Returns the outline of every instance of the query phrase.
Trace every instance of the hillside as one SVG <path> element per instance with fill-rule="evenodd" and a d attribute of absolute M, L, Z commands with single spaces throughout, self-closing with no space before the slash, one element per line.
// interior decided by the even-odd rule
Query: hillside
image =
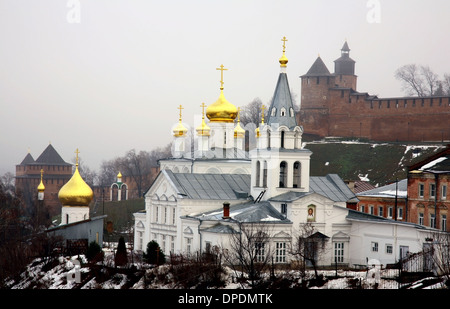
<path fill-rule="evenodd" d="M 406 171 L 405 167 L 411 164 L 427 157 L 438 151 L 443 149 L 446 145 L 438 144 L 425 144 L 407 145 L 395 143 L 376 143 L 352 141 L 329 140 L 323 141 L 306 142 L 304 147 L 312 151 L 310 170 L 310 176 L 323 176 L 329 174 L 335 173 L 345 180 L 366 180 L 376 186 L 383 185 L 395 181 L 396 178 L 401 179 L 406 178 Z"/>

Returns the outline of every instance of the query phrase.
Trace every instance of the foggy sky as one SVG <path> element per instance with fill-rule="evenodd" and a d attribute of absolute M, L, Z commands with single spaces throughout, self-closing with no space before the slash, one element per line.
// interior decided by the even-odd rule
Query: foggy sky
<path fill-rule="evenodd" d="M 289 60 L 287 71 L 291 90 L 300 104 L 300 76 L 306 73 L 319 54 L 330 71 L 334 72 L 334 60 L 340 57 L 340 50 L 346 39 L 351 50 L 350 57 L 356 61 L 357 90 L 381 97 L 403 96 L 400 82 L 394 78 L 394 71 L 402 65 L 412 63 L 427 65 L 441 77 L 450 71 L 448 32 L 450 28 L 450 0 L 398 0 L 282 1 L 248 0 L 232 1 L 66 0 L 0 0 L 0 108 L 1 121 L 0 144 L 0 176 L 9 171 L 13 172 L 29 151 L 35 160 L 50 142 L 66 162 L 73 162 L 77 147 L 84 164 L 97 171 L 102 161 L 122 156 L 130 149 L 149 151 L 166 145 L 172 140 L 171 127 L 178 122 L 178 105 L 183 104 L 183 122 L 195 127 L 200 116 L 202 103 L 211 104 L 219 98 L 220 72 L 216 70 L 222 63 L 229 70 L 224 73 L 225 98 L 238 107 L 246 105 L 258 96 L 266 105 L 272 97 L 280 69 L 278 61 L 282 54 L 282 37 L 287 36 L 286 55 Z"/>

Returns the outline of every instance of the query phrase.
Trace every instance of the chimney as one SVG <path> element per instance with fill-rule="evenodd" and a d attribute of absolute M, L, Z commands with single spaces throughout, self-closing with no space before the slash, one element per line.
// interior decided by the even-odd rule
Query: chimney
<path fill-rule="evenodd" d="M 230 204 L 229 202 L 224 202 L 223 205 L 223 219 L 228 219 L 230 218 L 229 214 L 229 210 Z"/>

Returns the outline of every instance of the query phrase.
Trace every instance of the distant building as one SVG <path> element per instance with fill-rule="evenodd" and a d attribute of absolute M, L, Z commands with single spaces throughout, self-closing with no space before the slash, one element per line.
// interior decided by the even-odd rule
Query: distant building
<path fill-rule="evenodd" d="M 450 197 L 448 192 L 450 185 L 450 145 L 447 148 L 419 162 L 408 167 L 408 221 L 424 226 L 435 228 L 441 230 L 450 232 L 450 224 L 447 222 L 450 208 Z"/>
<path fill-rule="evenodd" d="M 301 103 L 300 112 L 297 116 L 299 121 L 304 126 L 304 134 L 320 137 L 340 137 L 365 138 L 376 141 L 450 141 L 450 96 L 422 97 L 402 97 L 380 98 L 376 95 L 370 95 L 366 92 L 357 92 L 357 75 L 355 75 L 355 62 L 350 56 L 350 49 L 346 41 L 341 50 L 341 56 L 334 61 L 335 67 L 334 74 L 330 72 L 319 55 L 307 73 L 301 76 Z"/>
<path fill-rule="evenodd" d="M 41 179 L 41 170 L 43 170 L 43 184 L 45 187 L 45 192 L 44 207 L 47 207 L 51 216 L 59 214 L 61 210 L 61 206 L 58 199 L 58 193 L 61 188 L 72 177 L 72 164 L 65 162 L 50 143 L 35 161 L 30 153 L 27 154 L 20 164 L 16 165 L 15 185 L 16 189 L 16 193 L 22 197 L 23 201 L 27 207 L 31 207 L 37 194 L 37 188 Z"/>

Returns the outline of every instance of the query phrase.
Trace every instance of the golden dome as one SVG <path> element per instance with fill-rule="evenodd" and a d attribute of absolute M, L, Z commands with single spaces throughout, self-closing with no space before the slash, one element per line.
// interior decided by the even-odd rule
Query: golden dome
<path fill-rule="evenodd" d="M 284 38 L 280 41 L 283 41 L 283 54 L 281 58 L 279 60 L 281 68 L 282 67 L 286 67 L 288 62 L 288 60 L 286 56 L 285 55 L 285 42 L 287 41 L 286 37 L 282 37 Z"/>
<path fill-rule="evenodd" d="M 86 183 L 82 178 L 78 170 L 78 154 L 77 159 L 76 168 L 74 173 L 71 178 L 60 190 L 58 194 L 58 197 L 63 206 L 89 206 L 89 204 L 93 198 L 93 192 L 91 188 Z"/>
<path fill-rule="evenodd" d="M 175 137 L 180 137 L 185 136 L 186 132 L 188 131 L 184 126 L 182 123 L 182 115 L 181 111 L 183 108 L 181 104 L 178 108 L 180 111 L 179 118 L 179 122 L 177 126 L 173 129 L 173 133 Z"/>
<path fill-rule="evenodd" d="M 117 178 L 122 178 L 122 175 L 120 171 L 119 172 L 117 176 Z"/>
<path fill-rule="evenodd" d="M 245 137 L 245 130 L 240 126 L 240 122 L 238 122 L 237 125 L 234 130 L 234 137 L 237 138 Z"/>
<path fill-rule="evenodd" d="M 205 122 L 203 117 L 201 125 L 196 128 L 197 134 L 200 136 L 209 136 L 210 134 L 210 128 Z"/>
<path fill-rule="evenodd" d="M 217 101 L 207 107 L 206 115 L 211 122 L 233 122 L 237 115 L 237 108 L 233 104 L 226 100 L 223 93 L 223 89 L 221 89 L 220 95 Z"/>
<path fill-rule="evenodd" d="M 43 169 L 41 169 L 41 178 L 40 183 L 37 188 L 38 192 L 43 192 L 45 189 L 45 187 L 43 183 Z"/>

